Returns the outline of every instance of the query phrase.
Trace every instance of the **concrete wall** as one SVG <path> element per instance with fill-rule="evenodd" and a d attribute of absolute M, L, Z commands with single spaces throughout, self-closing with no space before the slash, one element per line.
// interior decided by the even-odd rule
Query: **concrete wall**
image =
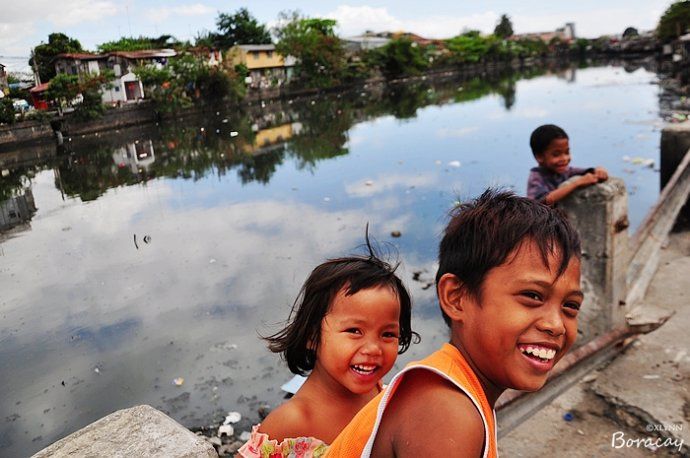
<path fill-rule="evenodd" d="M 218 456 L 213 446 L 202 437 L 196 435 L 161 412 L 147 405 L 141 405 L 115 412 L 58 441 L 34 455 L 33 458 L 102 457 L 145 457 L 214 458 Z"/>
<path fill-rule="evenodd" d="M 626 277 L 629 254 L 628 243 L 627 193 L 622 179 L 612 177 L 606 182 L 576 190 L 560 203 L 560 207 L 567 215 L 578 231 L 582 242 L 582 285 L 586 300 L 579 316 L 579 336 L 577 345 L 581 345 L 611 330 L 625 325 L 625 316 L 628 311 L 626 304 L 627 287 Z"/>

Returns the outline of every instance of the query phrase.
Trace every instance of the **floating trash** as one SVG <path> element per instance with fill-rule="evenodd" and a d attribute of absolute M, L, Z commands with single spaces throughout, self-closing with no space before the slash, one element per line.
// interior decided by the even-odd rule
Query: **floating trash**
<path fill-rule="evenodd" d="M 566 412 L 563 416 L 563 420 L 566 420 L 564 421 L 569 422 L 573 420 L 574 418 L 573 414 L 570 412 Z"/>
<path fill-rule="evenodd" d="M 433 164 L 437 165 L 441 165 L 443 163 L 439 160 L 437 160 L 433 162 L 435 163 Z"/>
<path fill-rule="evenodd" d="M 217 262 L 216 259 L 212 258 L 209 260 L 209 264 L 212 264 Z"/>
<path fill-rule="evenodd" d="M 229 122 L 227 118 L 226 118 L 221 121 L 221 122 L 225 124 Z"/>
<path fill-rule="evenodd" d="M 182 386 L 184 383 L 184 378 L 180 377 L 173 379 L 173 384 L 177 386 Z"/>
<path fill-rule="evenodd" d="M 295 394 L 299 390 L 306 380 L 306 377 L 301 376 L 296 374 L 292 379 L 285 383 L 281 386 L 281 390 L 291 394 Z"/>
<path fill-rule="evenodd" d="M 448 164 L 449 168 L 450 167 L 458 168 L 461 167 L 461 162 L 459 161 L 450 161 Z"/>
<path fill-rule="evenodd" d="M 240 134 L 236 131 L 231 131 L 230 134 L 231 137 L 235 137 L 239 135 Z"/>
<path fill-rule="evenodd" d="M 232 423 L 236 423 L 240 421 L 242 417 L 240 413 L 235 411 L 231 411 L 233 412 L 228 412 L 228 414 L 225 419 L 222 425 L 226 425 Z"/>
<path fill-rule="evenodd" d="M 95 367 L 94 370 L 95 373 L 100 374 L 100 369 L 97 367 Z"/>
<path fill-rule="evenodd" d="M 401 237 L 401 232 L 397 230 L 395 230 L 391 232 L 391 236 L 395 238 Z"/>
<path fill-rule="evenodd" d="M 234 434 L 234 430 L 233 426 L 223 424 L 225 425 L 220 426 L 218 430 L 218 436 L 221 437 L 224 435 L 231 436 Z"/>
<path fill-rule="evenodd" d="M 371 186 L 375 183 L 371 180 L 366 180 L 364 184 L 367 186 Z"/>

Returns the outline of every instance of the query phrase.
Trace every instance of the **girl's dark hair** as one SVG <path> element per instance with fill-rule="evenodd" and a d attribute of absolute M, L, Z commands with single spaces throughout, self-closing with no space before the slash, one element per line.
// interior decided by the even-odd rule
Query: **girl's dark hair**
<path fill-rule="evenodd" d="M 280 353 L 293 373 L 303 375 L 314 368 L 320 340 L 322 320 L 330 309 L 334 298 L 342 288 L 346 287 L 345 295 L 351 296 L 361 290 L 384 286 L 390 287 L 396 293 L 400 303 L 399 334 L 399 354 L 405 353 L 412 341 L 419 342 L 419 335 L 411 329 L 411 298 L 406 288 L 395 273 L 398 265 L 393 266 L 377 257 L 367 237 L 368 256 L 354 256 L 331 259 L 317 266 L 311 273 L 303 285 L 290 313 L 287 326 L 277 333 L 264 338 L 268 343 L 269 350 L 275 353 Z"/>
<path fill-rule="evenodd" d="M 487 274 L 492 268 L 502 265 L 510 253 L 523 242 L 529 240 L 534 242 L 537 246 L 544 264 L 548 266 L 548 256 L 554 254 L 559 257 L 560 263 L 557 274 L 562 275 L 572 257 L 580 258 L 580 243 L 578 234 L 561 211 L 524 197 L 520 197 L 510 192 L 489 189 L 473 201 L 461 204 L 451 210 L 451 218 L 446 228 L 439 250 L 439 266 L 436 278 L 436 285 L 444 273 L 452 273 L 462 282 L 466 291 L 474 297 L 481 300 L 482 285 Z M 443 312 L 444 321 L 450 326 L 450 318 Z"/>

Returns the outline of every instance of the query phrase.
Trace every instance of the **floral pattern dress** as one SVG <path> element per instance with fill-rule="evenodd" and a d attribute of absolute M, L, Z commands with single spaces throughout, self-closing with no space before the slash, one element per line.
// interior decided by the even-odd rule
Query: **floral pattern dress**
<path fill-rule="evenodd" d="M 318 458 L 323 457 L 328 449 L 328 445 L 318 439 L 311 437 L 286 438 L 279 444 L 277 440 L 269 439 L 267 434 L 258 431 L 259 425 L 255 425 L 252 429 L 251 437 L 238 451 L 238 455 L 245 458 Z"/>

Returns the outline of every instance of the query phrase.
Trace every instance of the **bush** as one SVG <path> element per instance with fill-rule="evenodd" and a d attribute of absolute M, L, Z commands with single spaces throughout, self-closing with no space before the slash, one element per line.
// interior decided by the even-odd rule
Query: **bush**
<path fill-rule="evenodd" d="M 0 100 L 0 124 L 14 124 L 15 120 L 15 112 L 12 101 L 9 97 L 5 97 Z"/>

